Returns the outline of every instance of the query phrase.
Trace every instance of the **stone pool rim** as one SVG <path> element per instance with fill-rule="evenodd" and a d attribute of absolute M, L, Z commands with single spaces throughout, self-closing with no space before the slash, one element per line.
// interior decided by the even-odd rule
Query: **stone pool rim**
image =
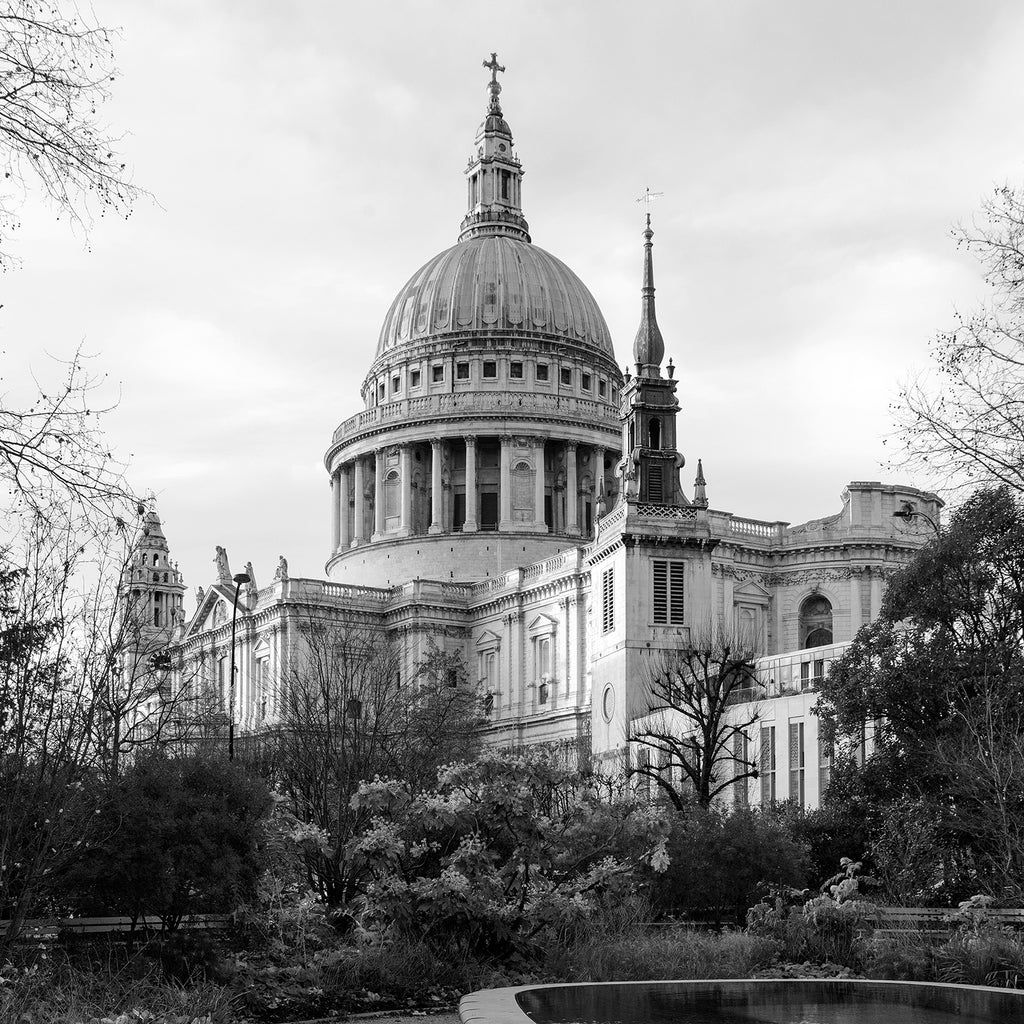
<path fill-rule="evenodd" d="M 646 986 L 656 987 L 679 986 L 727 986 L 750 985 L 810 987 L 816 985 L 840 984 L 854 987 L 940 990 L 944 992 L 987 994 L 1020 1000 L 1024 1012 L 1024 990 L 992 986 L 965 985 L 950 983 L 841 978 L 730 978 L 726 979 L 672 979 L 628 981 L 588 982 L 557 982 L 478 990 L 462 997 L 457 1011 L 462 1024 L 534 1024 L 533 1020 L 520 1006 L 516 997 L 521 993 L 549 989 L 557 989 Z"/>

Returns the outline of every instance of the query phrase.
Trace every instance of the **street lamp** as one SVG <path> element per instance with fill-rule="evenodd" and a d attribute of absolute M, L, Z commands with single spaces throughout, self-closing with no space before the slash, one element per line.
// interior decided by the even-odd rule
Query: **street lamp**
<path fill-rule="evenodd" d="M 893 512 L 892 516 L 908 522 L 914 518 L 923 518 L 932 528 L 935 532 L 936 536 L 939 536 L 941 531 L 938 522 L 929 515 L 921 511 L 914 509 L 910 504 L 905 502 L 900 509 Z"/>
<path fill-rule="evenodd" d="M 229 761 L 233 761 L 234 755 L 234 718 L 235 696 L 235 647 L 237 614 L 239 593 L 241 585 L 251 582 L 247 573 L 240 573 L 233 576 L 236 587 L 234 597 L 231 632 L 230 673 L 229 687 L 228 728 L 228 747 Z"/>

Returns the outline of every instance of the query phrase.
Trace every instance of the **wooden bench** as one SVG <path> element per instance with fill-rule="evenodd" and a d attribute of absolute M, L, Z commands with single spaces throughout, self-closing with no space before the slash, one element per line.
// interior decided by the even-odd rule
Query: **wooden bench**
<path fill-rule="evenodd" d="M 945 938 L 955 927 L 956 908 L 886 907 L 879 907 L 877 915 L 877 923 L 873 933 L 877 935 L 908 935 L 912 934 L 934 938 Z M 996 925 L 1024 930 L 1024 909 L 989 909 L 985 911 L 986 919 Z"/>
<path fill-rule="evenodd" d="M 25 922 L 21 935 L 22 940 L 35 940 L 54 939 L 60 934 L 90 935 L 95 934 L 127 933 L 132 930 L 132 919 L 126 915 L 106 917 L 88 917 L 30 920 Z M 227 927 L 228 916 L 223 914 L 202 914 L 185 917 L 177 927 L 182 930 L 218 930 Z M 158 916 L 150 915 L 136 919 L 135 926 L 137 932 L 160 932 L 163 927 L 163 920 Z M 0 935 L 5 934 L 9 926 L 9 921 L 0 920 Z"/>

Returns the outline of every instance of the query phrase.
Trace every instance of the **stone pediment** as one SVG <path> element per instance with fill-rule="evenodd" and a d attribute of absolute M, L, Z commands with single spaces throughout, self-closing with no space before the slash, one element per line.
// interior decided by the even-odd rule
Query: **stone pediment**
<path fill-rule="evenodd" d="M 555 632 L 558 625 L 558 620 L 544 613 L 540 613 L 528 624 L 527 629 L 531 635 Z"/>
<path fill-rule="evenodd" d="M 475 641 L 475 646 L 479 648 L 491 648 L 500 645 L 502 639 L 500 635 L 489 629 L 484 629 Z"/>
<path fill-rule="evenodd" d="M 743 599 L 759 602 L 768 601 L 771 595 L 769 591 L 754 579 L 749 579 L 733 588 L 733 601 Z"/>
<path fill-rule="evenodd" d="M 192 637 L 221 625 L 223 621 L 229 621 L 231 605 L 234 598 L 234 588 L 225 584 L 215 583 L 207 590 L 186 631 L 186 636 Z M 224 620 L 220 618 L 218 608 L 223 602 Z M 240 598 L 239 609 L 245 611 Z"/>

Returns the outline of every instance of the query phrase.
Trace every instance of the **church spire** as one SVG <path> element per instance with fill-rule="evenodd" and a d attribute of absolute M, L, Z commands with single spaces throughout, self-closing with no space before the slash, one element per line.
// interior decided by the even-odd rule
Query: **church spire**
<path fill-rule="evenodd" d="M 467 183 L 467 213 L 461 225 L 459 242 L 480 235 L 506 235 L 530 242 L 528 226 L 521 209 L 521 182 L 523 173 L 519 160 L 514 154 L 511 130 L 504 119 L 500 102 L 501 85 L 496 77 L 506 69 L 498 62 L 496 53 L 492 53 L 489 61 L 484 61 L 482 66 L 492 73 L 487 85 L 489 98 L 486 114 L 476 136 L 476 150 L 466 169 Z"/>
<path fill-rule="evenodd" d="M 643 273 L 641 321 L 634 341 L 633 352 L 638 376 L 660 377 L 660 367 L 665 348 L 663 338 L 657 322 L 655 308 L 655 294 L 652 251 L 653 245 L 650 212 L 646 216 L 646 227 L 644 233 L 644 269 Z"/>

